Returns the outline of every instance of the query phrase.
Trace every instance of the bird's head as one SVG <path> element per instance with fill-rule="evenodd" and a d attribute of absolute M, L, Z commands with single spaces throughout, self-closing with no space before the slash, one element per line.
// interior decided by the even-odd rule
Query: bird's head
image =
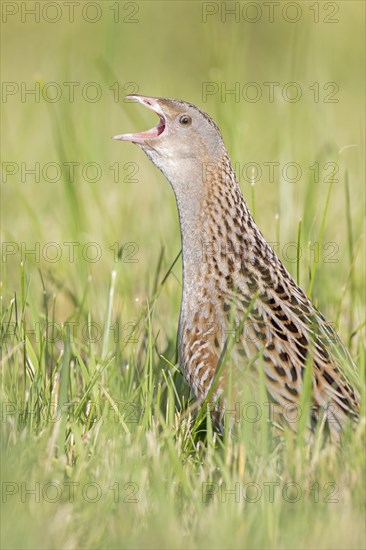
<path fill-rule="evenodd" d="M 192 104 L 176 99 L 148 97 L 137 95 L 129 95 L 127 98 L 143 104 L 159 116 L 159 123 L 153 128 L 143 132 L 128 134 L 116 135 L 113 139 L 133 142 L 141 147 L 148 156 L 173 184 L 179 172 L 183 170 L 189 170 L 194 172 L 198 170 L 202 172 L 206 163 L 219 163 L 225 153 L 225 149 L 220 132 L 216 124 L 208 115 Z"/>

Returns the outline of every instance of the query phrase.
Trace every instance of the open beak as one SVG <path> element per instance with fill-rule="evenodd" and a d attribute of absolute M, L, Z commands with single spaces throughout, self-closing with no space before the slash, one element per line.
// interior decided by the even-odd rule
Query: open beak
<path fill-rule="evenodd" d="M 157 98 L 147 97 L 133 94 L 126 96 L 126 98 L 140 103 L 144 105 L 148 108 L 156 113 L 159 117 L 159 123 L 155 127 L 143 132 L 127 134 L 123 134 L 114 136 L 113 139 L 118 140 L 130 141 L 136 143 L 143 143 L 147 140 L 151 139 L 156 138 L 162 134 L 166 128 L 166 119 L 164 114 L 158 102 Z"/>

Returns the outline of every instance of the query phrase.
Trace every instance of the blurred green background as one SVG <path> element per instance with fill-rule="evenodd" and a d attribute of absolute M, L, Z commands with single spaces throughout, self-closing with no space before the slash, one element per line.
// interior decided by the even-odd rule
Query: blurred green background
<path fill-rule="evenodd" d="M 279 213 L 279 235 L 282 243 L 296 241 L 299 217 L 303 219 L 302 284 L 307 287 L 307 260 L 312 260 L 306 242 L 317 241 L 328 183 L 323 182 L 333 169 L 325 163 L 336 162 L 339 168 L 327 220 L 325 242 L 336 242 L 335 263 L 322 263 L 318 282 L 332 281 L 323 286 L 324 306 L 338 297 L 349 268 L 344 202 L 345 201 L 344 174 L 348 171 L 353 226 L 357 243 L 364 212 L 364 5 L 361 2 L 297 3 L 297 10 L 286 4 L 248 8 L 248 2 L 226 4 L 226 12 L 219 2 L 98 2 L 99 10 L 92 6 L 83 12 L 83 3 L 74 7 L 74 23 L 69 23 L 70 10 L 61 5 L 59 14 L 52 6 L 34 23 L 34 16 L 22 12 L 10 15 L 2 26 L 4 52 L 2 61 L 3 88 L 3 161 L 24 163 L 24 168 L 40 165 L 40 180 L 27 173 L 21 182 L 21 169 L 3 185 L 3 240 L 27 244 L 30 249 L 40 242 L 40 268 L 62 279 L 64 285 L 75 290 L 84 285 L 87 272 L 92 275 L 99 299 L 110 282 L 106 275 L 115 266 L 113 252 L 108 247 L 116 243 L 136 242 L 138 263 L 124 263 L 121 284 L 129 284 L 125 302 L 140 296 L 142 300 L 151 266 L 155 264 L 162 245 L 166 251 L 165 261 L 169 264 L 179 250 L 179 232 L 173 194 L 163 177 L 134 145 L 111 142 L 110 136 L 123 132 L 143 130 L 155 123 L 154 114 L 122 101 L 126 94 L 135 91 L 146 95 L 176 97 L 198 104 L 217 120 L 234 163 L 239 163 L 240 184 L 251 207 L 250 164 L 257 163 L 262 171 L 255 186 L 255 218 L 269 241 L 277 241 L 275 214 Z M 68 248 L 62 242 L 96 242 L 102 247 L 102 261 L 85 262 L 82 257 L 70 265 Z M 12 294 L 16 282 L 20 255 L 8 255 L 6 264 L 7 287 Z M 43 261 L 44 244 L 56 241 L 62 248 L 60 262 Z M 282 173 L 292 161 L 301 167 L 301 180 L 287 182 Z M 59 102 L 44 99 L 42 92 L 26 95 L 23 88 L 34 89 L 37 81 L 46 98 L 61 94 Z M 77 163 L 72 184 L 68 177 L 67 162 Z M 319 162 L 319 180 L 308 189 L 316 169 L 309 168 Z M 299 89 L 302 97 L 296 103 L 283 98 L 287 92 L 292 99 Z M 58 300 L 62 319 L 67 313 L 65 300 Z M 206 83 L 212 83 L 216 90 L 205 98 Z M 270 168 L 267 163 L 280 163 L 273 167 L 274 181 L 269 181 Z M 15 83 L 20 89 L 12 94 L 6 83 Z M 275 83 L 273 101 L 269 97 L 270 83 Z M 61 168 L 57 172 L 46 163 L 56 162 Z M 249 101 L 257 92 L 261 97 L 256 103 Z M 287 181 L 296 175 L 289 166 Z M 97 171 L 84 165 L 97 162 Z M 224 90 L 241 90 L 236 96 Z M 46 22 L 61 15 L 60 22 Z M 355 272 L 362 278 L 362 265 Z"/>
<path fill-rule="evenodd" d="M 364 322 L 365 274 L 364 241 L 365 3 L 351 0 L 332 2 L 263 2 L 133 1 L 76 2 L 74 8 L 63 2 L 2 2 L 2 173 L 1 196 L 2 254 L 2 314 L 6 323 L 21 315 L 32 339 L 31 331 L 43 326 L 49 315 L 60 325 L 71 320 L 90 319 L 104 325 L 112 270 L 118 272 L 111 316 L 125 327 L 139 319 L 156 286 L 180 251 L 180 236 L 174 196 L 163 176 L 135 145 L 110 140 L 116 134 L 144 130 L 157 123 L 153 114 L 123 99 L 127 93 L 180 98 L 196 104 L 216 119 L 238 174 L 239 183 L 258 224 L 269 242 L 280 242 L 277 252 L 293 275 L 297 276 L 294 249 L 283 247 L 298 240 L 298 225 L 301 218 L 301 256 L 299 277 L 302 288 L 309 290 L 310 270 L 317 264 L 313 298 L 330 321 L 340 325 L 340 333 L 357 359 L 362 342 L 360 328 Z M 21 514 L 23 531 L 8 526 L 2 547 L 126 547 L 206 545 L 206 535 L 222 512 L 218 509 L 192 530 L 179 522 L 179 511 L 168 510 L 170 501 L 157 481 L 172 457 L 164 451 L 160 469 L 156 465 L 156 478 L 149 491 L 156 490 L 153 511 L 147 498 L 136 513 L 129 507 L 129 526 L 120 526 L 116 515 L 109 529 L 94 525 L 94 510 L 79 508 L 76 520 L 71 507 L 59 507 L 55 522 L 65 523 L 65 533 L 51 521 L 52 507 L 13 506 L 10 514 Z M 209 543 L 218 547 L 264 546 L 283 547 L 358 547 L 362 546 L 360 493 L 353 508 L 347 491 L 348 512 L 337 534 L 343 509 L 326 519 L 331 527 L 323 533 L 323 520 L 316 524 L 317 511 L 294 515 L 294 529 L 283 535 L 270 511 L 268 533 L 254 536 L 248 524 L 231 539 L 224 533 L 216 539 L 213 533 Z M 5 423 L 3 457 L 5 482 L 32 470 L 32 479 L 39 479 L 49 456 L 49 428 L 37 429 L 30 423 Z M 167 279 L 155 306 L 153 323 L 154 345 L 174 363 L 181 288 L 181 267 L 178 261 Z M 18 353 L 17 340 L 3 339 L 3 401 L 16 394 L 25 402 L 31 394 L 24 361 L 12 363 L 12 372 L 7 379 L 5 364 Z M 104 382 L 114 398 L 121 365 L 140 363 L 133 345 L 121 348 Z M 148 476 L 145 465 L 133 466 L 144 446 L 131 451 L 134 460 L 123 455 L 130 444 L 120 441 L 124 472 L 133 472 L 141 487 Z M 41 370 L 59 369 L 60 359 L 52 363 L 39 343 L 34 346 Z M 88 452 L 75 445 L 81 455 L 75 460 L 88 479 Z M 87 369 L 92 355 L 102 355 L 102 339 L 87 350 Z M 65 474 L 58 463 L 46 471 L 51 480 Z M 54 379 L 39 375 L 35 382 L 52 390 Z M 333 181 L 322 239 L 321 230 L 329 186 Z M 353 536 L 347 532 L 346 518 L 355 518 Z M 161 365 L 155 357 L 153 367 L 159 385 Z M 148 448 L 160 446 L 147 429 Z M 184 511 L 194 494 L 184 488 Z M 103 461 L 93 465 L 93 480 L 104 467 Z M 116 452 L 107 434 L 103 451 Z M 306 531 L 315 520 L 313 538 L 307 539 Z M 288 509 L 280 521 L 283 527 L 292 514 Z M 111 353 L 115 346 L 110 335 L 106 350 Z M 160 524 L 158 509 L 171 524 Z M 291 163 L 295 163 L 301 177 L 296 180 Z M 62 351 L 62 342 L 56 342 L 56 354 Z M 339 475 L 334 462 L 331 477 Z M 24 377 L 13 372 L 17 364 Z M 259 529 L 254 513 L 252 526 Z M 148 538 L 153 525 L 157 533 Z M 73 176 L 68 168 L 75 162 Z M 26 171 L 34 168 L 39 176 Z M 145 530 L 139 538 L 140 524 Z M 36 249 L 36 254 L 21 252 Z"/>

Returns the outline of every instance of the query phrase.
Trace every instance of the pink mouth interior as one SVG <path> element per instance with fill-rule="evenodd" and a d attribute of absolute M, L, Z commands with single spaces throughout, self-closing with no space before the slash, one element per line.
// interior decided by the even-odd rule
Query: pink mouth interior
<path fill-rule="evenodd" d="M 157 113 L 160 119 L 159 123 L 154 127 L 148 130 L 142 132 L 127 134 L 118 135 L 113 137 L 113 139 L 120 140 L 129 141 L 137 143 L 143 143 L 146 139 L 156 138 L 161 135 L 164 131 L 166 126 L 164 117 Z"/>
<path fill-rule="evenodd" d="M 130 135 L 140 138 L 152 138 L 157 137 L 164 131 L 165 127 L 165 122 L 164 120 L 161 116 L 158 125 L 146 131 L 132 134 Z"/>

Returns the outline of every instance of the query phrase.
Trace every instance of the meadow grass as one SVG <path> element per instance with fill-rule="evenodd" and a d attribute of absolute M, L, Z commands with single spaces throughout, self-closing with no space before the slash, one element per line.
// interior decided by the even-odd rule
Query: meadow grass
<path fill-rule="evenodd" d="M 8 548 L 365 548 L 365 391 L 360 422 L 355 430 L 347 430 L 339 450 L 324 444 L 321 429 L 308 442 L 303 421 L 298 434 L 274 431 L 268 426 L 262 377 L 258 381 L 258 406 L 241 410 L 236 437 L 216 433 L 205 408 L 198 410 L 177 365 L 176 341 L 181 291 L 181 263 L 179 230 L 174 198 L 167 182 L 136 147 L 110 141 L 113 134 L 148 128 L 154 117 L 137 106 L 123 103 L 123 95 L 137 85 L 141 94 L 184 98 L 207 110 L 219 124 L 245 196 L 259 226 L 296 279 L 340 333 L 365 381 L 364 304 L 365 297 L 363 117 L 362 42 L 362 3 L 341 1 L 338 25 L 312 24 L 309 9 L 298 24 L 259 22 L 256 26 L 213 19 L 203 24 L 201 2 L 139 2 L 138 23 L 116 25 L 106 16 L 93 26 L 78 18 L 73 26 L 63 20 L 56 24 L 11 22 L 3 25 L 3 39 L 8 55 L 3 61 L 3 81 L 44 85 L 50 82 L 98 82 L 103 92 L 98 102 L 87 102 L 79 93 L 73 102 L 64 97 L 54 103 L 14 94 L 3 103 L 2 162 L 14 162 L 19 171 L 2 182 L 1 400 L 2 404 L 1 472 L 2 480 L 1 547 Z M 234 82 L 269 82 L 298 82 L 304 92 L 300 102 L 288 103 L 276 95 L 274 101 L 250 102 L 216 94 L 205 101 L 202 92 L 205 81 L 232 86 Z M 339 85 L 338 103 L 324 103 L 324 84 L 333 81 Z M 292 161 L 301 165 L 301 179 L 294 183 L 284 176 L 283 168 Z M 41 170 L 50 161 L 63 168 L 61 177 L 53 182 Z M 22 173 L 21 163 L 33 168 L 37 161 L 41 167 L 40 179 Z M 258 163 L 263 176 L 247 177 L 246 163 Z M 310 86 L 318 81 L 323 100 L 315 101 Z M 90 162 L 98 164 L 102 176 L 92 182 L 96 167 L 81 171 Z M 267 162 L 280 162 L 271 181 Z M 302 395 L 304 411 L 309 403 L 309 389 Z M 119 102 L 114 99 L 115 81 L 119 83 Z M 78 162 L 73 175 L 69 162 Z"/>

